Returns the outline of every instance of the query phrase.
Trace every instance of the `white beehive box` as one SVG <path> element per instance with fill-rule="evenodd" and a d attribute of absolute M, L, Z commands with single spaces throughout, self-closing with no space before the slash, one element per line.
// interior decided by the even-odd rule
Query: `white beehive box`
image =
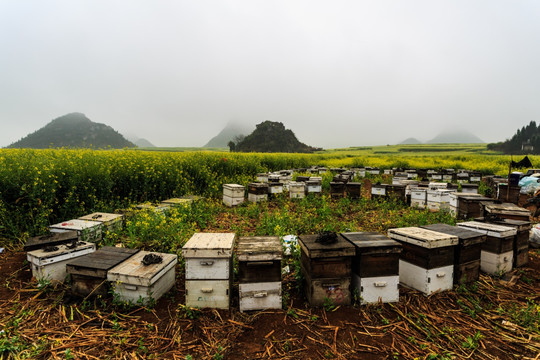
<path fill-rule="evenodd" d="M 264 282 L 262 283 L 243 283 L 239 284 L 240 312 L 254 310 L 277 309 L 282 309 L 281 282 Z"/>
<path fill-rule="evenodd" d="M 448 188 L 446 183 L 436 182 L 430 182 L 428 185 L 429 190 L 444 189 Z"/>
<path fill-rule="evenodd" d="M 223 184 L 223 203 L 228 206 L 232 207 L 240 204 L 244 202 L 245 197 L 244 196 L 245 191 L 245 187 L 241 185 L 237 184 Z"/>
<path fill-rule="evenodd" d="M 352 273 L 352 280 L 353 288 L 359 289 L 360 300 L 361 304 L 375 303 L 384 302 L 382 303 L 395 302 L 399 302 L 399 291 L 398 287 L 399 281 L 399 275 L 375 277 L 366 277 L 362 278 L 356 274 Z"/>
<path fill-rule="evenodd" d="M 391 169 L 384 169 L 384 175 L 391 175 L 393 174 L 393 170 Z"/>
<path fill-rule="evenodd" d="M 463 193 L 472 194 L 478 194 L 478 185 L 476 184 L 462 184 L 461 187 L 462 187 L 462 191 Z"/>
<path fill-rule="evenodd" d="M 186 296 L 186 306 L 205 308 L 213 308 L 228 309 L 230 301 L 230 292 L 232 277 L 232 256 L 235 238 L 235 233 L 195 233 L 186 244 L 182 247 L 182 253 L 185 260 Z"/>
<path fill-rule="evenodd" d="M 494 275 L 500 275 L 511 271 L 513 267 L 513 251 L 498 254 L 485 251 L 481 251 L 480 268 L 483 272 Z"/>
<path fill-rule="evenodd" d="M 153 253 L 146 251 L 140 251 L 123 262 L 108 271 L 106 279 L 110 282 L 115 295 L 119 301 L 131 303 L 141 303 L 146 304 L 152 301 L 156 301 L 173 287 L 175 283 L 175 266 L 177 263 L 177 255 L 173 254 L 159 253 Z M 145 256 L 150 254 L 154 254 L 163 258 L 160 263 L 145 265 L 142 262 Z"/>
<path fill-rule="evenodd" d="M 124 215 L 118 214 L 97 212 L 78 218 L 81 220 L 102 222 L 103 226 L 102 230 L 113 232 L 117 232 L 122 230 L 124 218 Z"/>
<path fill-rule="evenodd" d="M 415 189 L 411 189 L 411 207 L 416 207 L 422 209 L 426 208 L 427 202 L 427 193 L 426 189 L 418 188 L 413 188 Z"/>
<path fill-rule="evenodd" d="M 309 193 L 321 193 L 322 189 L 322 186 L 321 181 L 315 180 L 310 180 L 306 182 L 306 192 Z"/>
<path fill-rule="evenodd" d="M 102 223 L 97 221 L 88 221 L 77 219 L 73 219 L 67 221 L 49 226 L 50 232 L 54 233 L 55 232 L 77 231 L 80 240 L 85 241 L 96 242 L 102 239 Z"/>
<path fill-rule="evenodd" d="M 51 248 L 52 251 L 46 248 L 31 251 L 27 253 L 27 259 L 31 265 L 33 278 L 34 277 L 39 280 L 54 281 L 63 282 L 67 275 L 66 264 L 70 261 L 78 257 L 94 252 L 96 248 L 94 243 L 84 242 L 78 241 L 75 247 L 70 244 L 57 245 Z"/>
<path fill-rule="evenodd" d="M 194 200 L 189 198 L 172 198 L 170 199 L 164 200 L 160 203 L 163 205 L 173 207 L 188 206 L 193 203 Z"/>
<path fill-rule="evenodd" d="M 275 183 L 270 182 L 268 185 L 268 193 L 271 194 L 279 194 L 283 193 L 284 189 L 283 183 L 279 182 Z"/>
<path fill-rule="evenodd" d="M 371 193 L 372 195 L 385 196 L 386 194 L 386 185 L 384 184 L 378 184 L 380 185 L 375 184 L 373 186 L 372 184 Z"/>
<path fill-rule="evenodd" d="M 366 169 L 364 168 L 362 168 L 358 170 L 358 176 L 361 177 L 365 177 L 366 175 Z"/>
<path fill-rule="evenodd" d="M 158 213 L 164 213 L 165 211 L 170 209 L 170 205 L 166 204 L 153 204 L 149 202 L 145 203 L 144 203 L 136 205 L 137 210 L 147 210 L 152 211 Z"/>
<path fill-rule="evenodd" d="M 368 170 L 368 173 L 372 175 L 379 175 L 380 173 L 380 169 L 374 169 L 376 168 Z"/>
<path fill-rule="evenodd" d="M 290 182 L 289 185 L 289 190 L 290 198 L 304 198 L 305 196 L 305 184 L 302 182 Z"/>
<path fill-rule="evenodd" d="M 269 182 L 268 181 L 268 174 L 266 173 L 261 173 L 257 174 L 257 181 L 263 183 Z"/>
<path fill-rule="evenodd" d="M 248 193 L 248 201 L 251 202 L 255 203 L 265 201 L 269 200 L 268 199 L 268 194 L 262 194 L 258 195 L 256 194 Z"/>
<path fill-rule="evenodd" d="M 436 292 L 450 290 L 453 288 L 453 265 L 430 269 L 425 269 L 400 259 L 399 267 L 400 271 L 400 282 L 407 286 L 420 291 L 426 295 L 430 295 Z"/>

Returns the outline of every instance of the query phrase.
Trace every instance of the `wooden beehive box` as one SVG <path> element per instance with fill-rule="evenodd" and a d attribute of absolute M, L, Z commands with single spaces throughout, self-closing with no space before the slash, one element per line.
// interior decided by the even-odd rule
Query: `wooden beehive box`
<path fill-rule="evenodd" d="M 177 254 L 156 253 L 145 251 L 140 251 L 116 266 L 109 270 L 107 274 L 107 279 L 111 284 L 115 297 L 120 301 L 128 303 L 138 303 L 147 304 L 156 301 L 173 287 L 175 283 L 175 266 L 177 263 Z M 150 254 L 161 257 L 162 262 L 148 265 L 143 264 L 143 259 Z"/>
<path fill-rule="evenodd" d="M 296 178 L 296 182 L 305 182 L 310 180 L 310 176 L 297 176 Z"/>
<path fill-rule="evenodd" d="M 472 183 L 479 183 L 482 179 L 482 174 L 479 172 L 470 172 L 469 175 L 469 181 Z"/>
<path fill-rule="evenodd" d="M 371 195 L 372 199 L 386 197 L 387 191 L 386 192 L 388 184 L 375 183 L 377 184 L 372 184 L 371 191 Z"/>
<path fill-rule="evenodd" d="M 237 184 L 223 184 L 223 203 L 228 206 L 232 207 L 240 204 L 244 202 L 244 194 L 245 190 L 244 186 Z"/>
<path fill-rule="evenodd" d="M 243 237 L 239 238 L 237 246 L 238 270 L 239 292 L 240 311 L 271 309 L 281 309 L 282 305 L 281 290 L 281 262 L 283 250 L 279 237 L 275 236 L 267 236 L 265 237 Z"/>
<path fill-rule="evenodd" d="M 282 182 L 269 182 L 268 185 L 268 194 L 273 195 L 275 195 L 282 194 L 284 190 L 284 186 Z"/>
<path fill-rule="evenodd" d="M 118 232 L 122 230 L 124 219 L 124 215 L 119 214 L 96 212 L 79 218 L 80 220 L 89 221 L 96 221 L 102 223 L 103 227 L 102 228 L 103 231 Z"/>
<path fill-rule="evenodd" d="M 463 193 L 476 194 L 478 193 L 478 184 L 461 184 L 461 190 Z"/>
<path fill-rule="evenodd" d="M 514 228 L 493 224 L 473 221 L 458 223 L 457 226 L 481 233 L 487 236 L 486 241 L 483 243 L 481 253 L 481 270 L 489 274 L 497 275 L 511 271 L 513 266 L 513 248 L 514 238 L 517 232 Z"/>
<path fill-rule="evenodd" d="M 330 194 L 332 198 L 341 198 L 345 197 L 345 195 L 346 183 L 342 182 L 330 182 Z"/>
<path fill-rule="evenodd" d="M 187 198 L 171 198 L 162 201 L 161 204 L 166 206 L 173 207 L 187 206 L 191 205 L 194 201 L 193 199 Z"/>
<path fill-rule="evenodd" d="M 509 219 L 503 219 L 491 221 L 492 223 L 504 226 L 511 227 L 516 229 L 517 233 L 514 239 L 513 248 L 514 255 L 513 257 L 514 267 L 521 267 L 527 265 L 529 262 L 529 236 L 532 225 L 530 221 L 525 221 Z"/>
<path fill-rule="evenodd" d="M 516 204 L 520 203 L 519 202 L 519 196 L 521 187 L 519 186 L 510 186 L 509 188 L 508 184 L 504 183 L 498 183 L 497 186 L 497 198 L 499 201 L 508 202 Z"/>
<path fill-rule="evenodd" d="M 425 209 L 427 205 L 427 189 L 419 188 L 413 188 L 415 189 L 411 189 L 411 207 L 416 207 L 420 209 Z"/>
<path fill-rule="evenodd" d="M 400 200 L 405 201 L 406 195 L 406 185 L 402 184 L 393 184 L 391 185 L 387 185 L 386 192 L 386 197 L 396 199 Z"/>
<path fill-rule="evenodd" d="M 358 182 L 348 182 L 346 185 L 346 192 L 347 196 L 353 199 L 358 199 L 362 197 L 361 190 L 362 184 Z"/>
<path fill-rule="evenodd" d="M 98 250 L 89 254 L 82 256 L 70 261 L 66 265 L 66 271 L 71 277 L 71 286 L 72 292 L 81 296 L 100 295 L 104 296 L 108 294 L 107 272 L 139 251 L 138 249 L 131 249 L 106 246 Z"/>
<path fill-rule="evenodd" d="M 306 193 L 321 193 L 322 189 L 322 180 L 316 179 L 313 178 L 315 177 L 311 177 L 309 181 L 306 181 Z"/>
<path fill-rule="evenodd" d="M 102 236 L 102 223 L 97 221 L 88 221 L 76 219 L 72 219 L 64 222 L 52 225 L 49 228 L 50 232 L 54 233 L 56 232 L 77 231 L 80 240 L 84 241 L 95 242 L 101 240 Z"/>
<path fill-rule="evenodd" d="M 481 207 L 480 216 L 486 218 L 496 218 L 517 220 L 524 221 L 529 221 L 531 214 L 529 210 L 516 205 L 512 203 L 504 203 L 489 201 L 491 202 L 480 202 Z"/>
<path fill-rule="evenodd" d="M 473 282 L 479 279 L 481 253 L 482 244 L 486 241 L 486 236 L 476 232 L 467 229 L 445 224 L 434 224 L 432 225 L 422 226 L 422 228 L 438 232 L 456 236 L 458 237 L 459 242 L 457 246 L 455 246 L 454 263 L 454 283 L 456 284 Z"/>
<path fill-rule="evenodd" d="M 264 201 L 268 200 L 268 183 L 252 183 L 248 184 L 248 201 L 253 202 L 257 202 Z"/>
<path fill-rule="evenodd" d="M 65 231 L 67 232 L 55 233 L 50 233 L 43 235 L 32 237 L 28 239 L 24 246 L 23 251 L 30 251 L 34 250 L 41 249 L 47 246 L 54 246 L 64 244 L 72 243 L 78 240 L 78 235 L 77 231 Z"/>
<path fill-rule="evenodd" d="M 427 295 L 440 291 L 452 289 L 453 281 L 454 246 L 458 244 L 458 240 L 457 236 L 445 234 L 417 227 L 400 228 L 389 229 L 388 233 L 389 237 L 401 243 L 403 248 L 399 263 L 400 282 L 407 286 L 411 287 L 420 291 Z"/>
<path fill-rule="evenodd" d="M 145 210 L 152 211 L 158 213 L 164 213 L 165 211 L 170 209 L 170 205 L 161 203 L 159 204 L 155 204 L 149 202 L 136 205 L 136 209 L 141 210 Z"/>
<path fill-rule="evenodd" d="M 356 253 L 352 262 L 352 286 L 358 290 L 362 303 L 395 302 L 399 301 L 399 291 L 398 287 L 399 279 L 399 257 L 402 250 L 402 246 L 399 242 L 392 240 L 385 236 L 374 232 L 354 232 L 341 234 L 355 246 Z"/>
<path fill-rule="evenodd" d="M 39 280 L 63 282 L 65 279 L 67 274 L 66 269 L 66 263 L 78 257 L 86 255 L 95 251 L 96 248 L 94 243 L 78 241 L 74 243 L 57 245 L 36 250 L 30 251 L 27 254 L 27 260 L 29 261 L 32 271 L 32 276 Z"/>
<path fill-rule="evenodd" d="M 305 183 L 301 182 L 290 182 L 289 185 L 289 192 L 290 198 L 304 198 L 306 190 L 304 189 L 306 188 Z"/>
<path fill-rule="evenodd" d="M 355 253 L 355 247 L 339 234 L 337 243 L 325 245 L 317 242 L 319 235 L 302 235 L 297 238 L 301 251 L 301 266 L 306 282 L 306 295 L 311 305 L 316 306 L 322 306 L 326 297 L 337 304 L 349 305 L 351 300 L 349 287 L 351 276 L 351 260 Z"/>
<path fill-rule="evenodd" d="M 257 181 L 264 183 L 268 182 L 268 174 L 266 173 L 260 173 L 258 174 L 257 175 Z"/>
<path fill-rule="evenodd" d="M 235 233 L 195 233 L 181 250 L 185 261 L 186 295 L 186 306 L 205 308 L 215 308 L 228 309 L 230 302 L 230 293 L 232 278 L 232 257 L 235 238 Z"/>
<path fill-rule="evenodd" d="M 489 198 L 476 194 L 465 194 L 461 193 L 456 199 L 457 203 L 457 219 L 463 220 L 472 218 L 481 217 L 481 206 L 480 202 L 493 202 L 496 200 Z"/>

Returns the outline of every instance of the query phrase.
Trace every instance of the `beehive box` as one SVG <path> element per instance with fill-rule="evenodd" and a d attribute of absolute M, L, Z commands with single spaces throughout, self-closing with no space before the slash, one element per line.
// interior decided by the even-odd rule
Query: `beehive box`
<path fill-rule="evenodd" d="M 432 225 L 422 226 L 422 228 L 438 232 L 458 236 L 459 244 L 454 247 L 455 251 L 454 256 L 454 284 L 468 283 L 479 280 L 481 252 L 482 245 L 486 240 L 486 235 L 463 228 L 452 226 L 445 224 L 434 224 Z"/>
<path fill-rule="evenodd" d="M 514 239 L 513 248 L 513 267 L 521 267 L 527 265 L 529 262 L 529 235 L 532 225 L 530 221 L 525 221 L 509 219 L 503 219 L 499 220 L 491 221 L 492 223 L 504 226 L 515 228 L 517 233 Z"/>
<path fill-rule="evenodd" d="M 454 246 L 458 244 L 458 240 L 457 236 L 445 234 L 417 227 L 408 227 L 404 228 L 389 229 L 388 233 L 390 238 L 402 243 L 403 251 L 399 263 L 399 268 L 400 282 L 407 286 L 418 290 L 428 295 L 438 291 L 452 290 L 453 282 Z"/>
<path fill-rule="evenodd" d="M 447 183 L 439 182 L 431 182 L 427 184 L 429 185 L 428 186 L 429 190 L 446 189 L 447 189 Z"/>
<path fill-rule="evenodd" d="M 330 182 L 330 194 L 332 198 L 341 198 L 345 197 L 345 193 L 346 185 L 344 182 Z"/>
<path fill-rule="evenodd" d="M 124 215 L 119 214 L 96 212 L 79 218 L 80 220 L 89 221 L 96 221 L 102 223 L 103 227 L 102 228 L 103 231 L 118 232 L 122 230 L 124 219 Z"/>
<path fill-rule="evenodd" d="M 519 203 L 519 196 L 521 187 L 519 186 L 510 186 L 509 188 L 508 184 L 504 183 L 498 183 L 497 186 L 497 198 L 499 201 L 512 203 L 517 204 Z"/>
<path fill-rule="evenodd" d="M 393 185 L 388 185 L 386 188 L 386 197 L 399 200 L 405 201 L 406 195 L 406 185 L 400 184 L 391 184 Z"/>
<path fill-rule="evenodd" d="M 463 193 L 476 194 L 478 193 L 478 184 L 461 184 L 461 190 Z"/>
<path fill-rule="evenodd" d="M 76 219 L 72 219 L 67 221 L 49 226 L 50 233 L 54 233 L 70 231 L 77 231 L 80 240 L 84 241 L 95 242 L 101 240 L 102 236 L 102 223 L 97 221 L 88 221 Z"/>
<path fill-rule="evenodd" d="M 111 269 L 135 254 L 140 250 L 106 246 L 96 251 L 69 261 L 66 265 L 66 271 L 71 277 L 71 286 L 72 292 L 81 296 L 100 295 L 104 296 L 108 294 L 107 272 Z"/>
<path fill-rule="evenodd" d="M 322 184 L 321 180 L 315 179 L 317 180 L 312 180 L 306 181 L 305 186 L 306 184 L 306 193 L 321 193 L 322 189 Z"/>
<path fill-rule="evenodd" d="M 205 308 L 213 308 L 228 309 L 230 302 L 230 291 L 232 279 L 232 256 L 235 238 L 235 233 L 195 233 L 181 250 L 185 261 L 186 295 L 186 306 Z"/>
<path fill-rule="evenodd" d="M 458 223 L 457 226 L 481 233 L 487 236 L 486 241 L 483 243 L 481 253 L 481 270 L 489 274 L 498 275 L 511 271 L 513 266 L 513 248 L 514 238 L 517 232 L 514 228 L 493 224 L 473 221 Z"/>
<path fill-rule="evenodd" d="M 450 194 L 455 191 L 447 189 L 437 189 L 433 190 L 426 190 L 427 198 L 427 208 L 431 211 L 438 211 L 442 209 L 446 209 L 450 210 Z"/>
<path fill-rule="evenodd" d="M 384 184 L 376 183 L 377 184 L 372 184 L 371 191 L 371 196 L 373 199 L 378 198 L 386 197 L 387 191 L 386 193 L 387 185 L 388 184 Z"/>
<path fill-rule="evenodd" d="M 469 175 L 470 175 L 469 180 L 472 183 L 479 183 L 482 179 L 482 174 L 479 172 L 470 172 Z"/>
<path fill-rule="evenodd" d="M 361 188 L 362 184 L 358 182 L 348 182 L 346 186 L 346 192 L 347 196 L 353 199 L 357 199 L 361 198 L 362 194 L 361 193 Z"/>
<path fill-rule="evenodd" d="M 350 294 L 351 264 L 351 259 L 355 254 L 355 249 L 353 245 L 340 235 L 337 236 L 337 242 L 332 244 L 325 245 L 317 242 L 319 235 L 302 235 L 297 238 L 301 251 L 301 266 L 306 282 L 306 295 L 309 301 L 312 306 L 323 306 L 326 297 L 336 304 L 349 305 L 351 300 Z"/>
<path fill-rule="evenodd" d="M 248 184 L 248 201 L 253 202 L 257 202 L 264 201 L 268 200 L 268 183 L 252 183 Z"/>
<path fill-rule="evenodd" d="M 31 267 L 33 277 L 41 281 L 52 281 L 63 282 L 65 279 L 67 274 L 66 269 L 66 263 L 78 257 L 86 255 L 94 252 L 96 248 L 94 243 L 78 241 L 73 244 L 62 244 L 31 251 L 27 252 L 27 259 Z"/>
<path fill-rule="evenodd" d="M 194 200 L 193 199 L 185 198 L 172 198 L 164 200 L 163 200 L 160 205 L 172 207 L 187 206 L 188 206 L 192 204 Z"/>
<path fill-rule="evenodd" d="M 275 195 L 282 194 L 284 190 L 283 183 L 279 182 L 269 182 L 268 185 L 268 193 L 271 195 Z"/>
<path fill-rule="evenodd" d="M 432 173 L 431 176 L 431 180 L 436 181 L 442 181 L 442 173 L 438 173 L 438 172 L 436 173 Z"/>
<path fill-rule="evenodd" d="M 496 200 L 489 198 L 485 197 L 478 194 L 470 194 L 456 193 L 455 200 L 457 207 L 457 219 L 463 220 L 472 218 L 481 217 L 481 206 L 480 202 L 493 202 Z M 451 199 L 451 206 L 453 203 Z M 452 195 L 450 195 L 450 196 L 452 200 Z"/>
<path fill-rule="evenodd" d="M 54 246 L 64 244 L 72 243 L 78 240 L 78 235 L 77 231 L 65 231 L 67 232 L 55 233 L 50 233 L 43 235 L 32 237 L 28 239 L 24 246 L 23 251 L 30 251 L 34 250 L 41 249 L 47 246 Z"/>
<path fill-rule="evenodd" d="M 156 253 L 145 251 L 140 251 L 131 257 L 109 270 L 107 274 L 107 279 L 110 283 L 115 296 L 120 302 L 148 304 L 156 301 L 173 287 L 175 283 L 175 266 L 177 263 L 177 255 L 173 254 L 160 253 Z M 150 254 L 161 257 L 162 262 L 148 265 L 143 264 L 143 259 Z"/>
<path fill-rule="evenodd" d="M 422 209 L 426 208 L 427 204 L 427 189 L 417 188 L 413 188 L 415 189 L 411 189 L 411 207 L 416 207 L 420 209 Z"/>
<path fill-rule="evenodd" d="M 485 218 L 496 218 L 517 220 L 524 221 L 529 221 L 531 214 L 529 210 L 516 205 L 512 203 L 503 203 L 490 201 L 488 202 L 481 202 L 480 215 Z"/>
<path fill-rule="evenodd" d="M 398 287 L 399 279 L 399 257 L 402 250 L 402 246 L 399 242 L 392 240 L 383 235 L 372 232 L 356 232 L 354 233 L 343 233 L 342 235 L 355 246 L 355 255 L 352 262 L 352 286 L 358 290 L 362 303 L 395 302 L 399 301 L 399 291 Z"/>
<path fill-rule="evenodd" d="M 168 204 L 154 204 L 147 202 L 149 203 L 144 203 L 136 205 L 136 209 L 141 210 L 147 210 L 152 211 L 158 213 L 162 213 L 170 209 L 170 205 Z"/>
<path fill-rule="evenodd" d="M 302 182 L 290 182 L 289 185 L 289 194 L 290 198 L 303 198 L 305 197 L 306 187 L 304 183 Z"/>
<path fill-rule="evenodd" d="M 281 262 L 283 250 L 279 237 L 271 236 L 265 237 L 243 237 L 239 238 L 237 247 L 239 292 L 240 311 L 271 309 L 281 309 L 282 305 L 281 290 Z"/>
<path fill-rule="evenodd" d="M 296 182 L 305 182 L 310 180 L 310 176 L 297 176 L 296 178 Z"/>
<path fill-rule="evenodd" d="M 237 184 L 223 184 L 223 201 L 225 205 L 232 207 L 240 204 L 244 202 L 244 194 L 245 190 L 244 186 Z"/>
<path fill-rule="evenodd" d="M 268 174 L 266 173 L 260 173 L 256 175 L 258 183 L 259 182 L 264 183 L 268 182 Z"/>
<path fill-rule="evenodd" d="M 394 173 L 392 169 L 384 169 L 383 172 L 384 175 L 393 175 L 393 173 Z"/>

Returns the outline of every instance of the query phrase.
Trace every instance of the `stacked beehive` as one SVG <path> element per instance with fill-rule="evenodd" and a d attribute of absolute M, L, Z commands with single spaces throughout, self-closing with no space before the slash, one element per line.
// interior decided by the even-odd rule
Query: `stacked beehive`
<path fill-rule="evenodd" d="M 391 229 L 388 231 L 389 237 L 401 243 L 404 248 L 399 261 L 399 270 L 400 282 L 407 286 L 418 290 L 428 295 L 438 291 L 451 290 L 453 285 L 454 246 L 458 244 L 458 237 L 416 227 L 401 228 Z"/>
<path fill-rule="evenodd" d="M 102 225 L 102 231 L 117 232 L 122 230 L 124 218 L 124 215 L 119 214 L 105 213 L 101 212 L 97 212 L 79 218 L 79 220 L 100 222 Z"/>
<path fill-rule="evenodd" d="M 280 240 L 277 236 L 269 236 L 265 237 L 240 237 L 237 244 L 239 295 L 239 303 L 240 311 L 271 309 L 281 309 L 282 305 L 281 286 L 281 271 L 282 247 Z"/>
<path fill-rule="evenodd" d="M 474 221 L 457 223 L 458 226 L 486 235 L 486 241 L 482 244 L 481 257 L 481 270 L 489 274 L 500 275 L 512 270 L 513 264 L 513 248 L 514 238 L 517 232 L 514 228 L 493 224 Z"/>
<path fill-rule="evenodd" d="M 248 184 L 248 201 L 257 203 L 255 202 L 267 201 L 268 199 L 268 191 L 269 193 L 268 183 L 252 183 Z"/>
<path fill-rule="evenodd" d="M 192 307 L 229 309 L 230 299 L 230 293 L 232 278 L 232 255 L 235 238 L 235 233 L 195 233 L 186 244 L 182 247 L 182 253 L 185 260 L 185 270 L 186 306 Z"/>
<path fill-rule="evenodd" d="M 245 190 L 244 186 L 237 184 L 223 184 L 223 201 L 225 205 L 232 207 L 240 204 L 244 202 L 244 194 Z"/>
<path fill-rule="evenodd" d="M 296 181 L 298 182 L 290 182 L 289 185 L 289 195 L 291 199 L 296 198 L 304 198 L 305 196 L 306 191 L 306 187 L 305 183 L 301 181 Z"/>
<path fill-rule="evenodd" d="M 301 249 L 301 264 L 302 272 L 305 278 L 305 288 L 307 299 L 312 306 L 321 306 L 328 302 L 335 304 L 349 305 L 351 302 L 350 290 L 351 276 L 351 259 L 355 254 L 355 249 L 353 245 L 340 235 L 336 235 L 335 239 L 331 235 L 327 235 L 333 240 L 326 240 L 325 236 L 317 235 L 302 235 L 297 238 Z"/>
<path fill-rule="evenodd" d="M 50 233 L 57 233 L 69 231 L 76 231 L 80 240 L 85 241 L 92 242 L 96 242 L 102 239 L 102 223 L 98 221 L 88 221 L 76 219 L 72 219 L 67 221 L 56 224 L 49 226 Z"/>
<path fill-rule="evenodd" d="M 342 233 L 343 237 L 352 243 L 355 247 L 355 255 L 352 262 L 352 285 L 358 292 L 362 304 L 382 302 L 395 302 L 399 301 L 399 256 L 402 250 L 401 244 L 380 234 L 372 232 L 355 232 L 351 233 Z"/>

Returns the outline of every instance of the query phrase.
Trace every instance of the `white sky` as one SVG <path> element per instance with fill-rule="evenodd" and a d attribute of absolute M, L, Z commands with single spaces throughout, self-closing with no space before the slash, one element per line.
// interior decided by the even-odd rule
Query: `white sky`
<path fill-rule="evenodd" d="M 540 2 L 535 0 L 504 1 L 498 0 L 374 0 L 328 1 L 264 0 L 211 1 L 83 0 L 0 0 L 0 146 L 6 146 L 45 125 L 53 119 L 71 112 L 82 112 L 93 121 L 107 124 L 119 131 L 145 138 L 159 146 L 202 146 L 232 119 L 255 125 L 265 120 L 280 121 L 295 132 L 300 141 L 324 148 L 398 143 L 408 137 L 428 140 L 449 129 L 466 129 L 487 142 L 503 141 L 532 120 L 540 122 Z"/>

